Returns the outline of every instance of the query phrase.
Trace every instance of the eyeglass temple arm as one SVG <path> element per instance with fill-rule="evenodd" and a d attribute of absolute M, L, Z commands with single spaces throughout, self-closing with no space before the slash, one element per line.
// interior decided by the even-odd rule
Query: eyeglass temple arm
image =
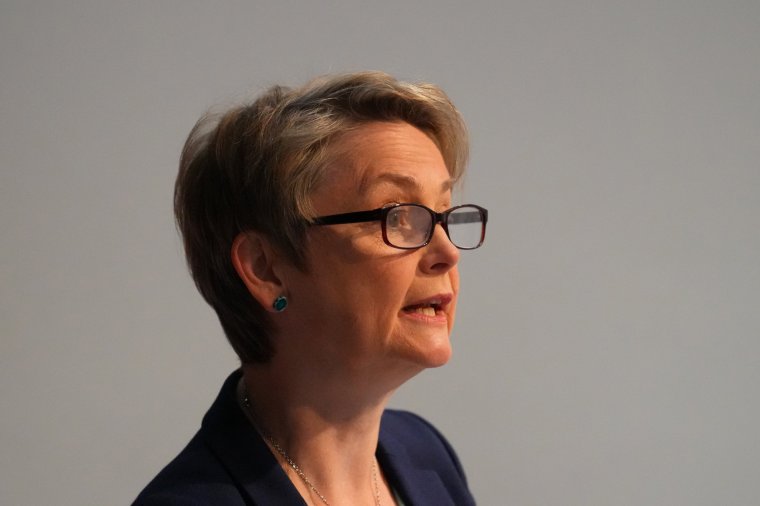
<path fill-rule="evenodd" d="M 377 209 L 375 210 L 346 213 L 324 216 L 315 218 L 311 223 L 311 225 L 328 225 L 339 224 L 356 223 L 381 220 L 384 209 Z"/>

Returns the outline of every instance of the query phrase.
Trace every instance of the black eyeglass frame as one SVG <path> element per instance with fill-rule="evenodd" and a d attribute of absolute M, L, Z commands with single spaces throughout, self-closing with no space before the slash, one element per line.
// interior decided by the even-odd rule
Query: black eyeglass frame
<path fill-rule="evenodd" d="M 465 204 L 453 207 L 445 211 L 438 213 L 423 205 L 414 203 L 398 203 L 371 210 L 345 213 L 316 217 L 310 224 L 316 226 L 357 223 L 375 221 L 380 221 L 383 240 L 390 247 L 405 250 L 414 250 L 427 246 L 432 239 L 435 229 L 435 225 L 440 223 L 450 241 L 460 250 L 473 250 L 479 248 L 484 241 L 488 214 L 487 209 L 474 204 Z M 401 206 L 411 206 L 424 209 L 430 214 L 432 223 L 425 241 L 420 246 L 406 247 L 398 246 L 391 243 L 388 238 L 386 228 L 386 219 L 391 210 Z M 451 213 L 462 208 L 473 208 L 481 214 L 481 234 L 477 245 L 472 247 L 461 247 L 452 241 L 448 229 L 448 224 Z"/>

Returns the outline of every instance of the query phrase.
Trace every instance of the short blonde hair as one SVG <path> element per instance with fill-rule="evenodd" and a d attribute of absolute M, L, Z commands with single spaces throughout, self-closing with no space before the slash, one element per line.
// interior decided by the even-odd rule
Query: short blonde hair
<path fill-rule="evenodd" d="M 253 229 L 268 236 L 277 249 L 299 268 L 305 267 L 303 248 L 306 230 L 314 214 L 309 197 L 317 185 L 330 154 L 331 142 L 342 133 L 368 123 L 380 121 L 404 121 L 424 131 L 437 145 L 452 178 L 458 181 L 464 172 L 468 156 L 468 138 L 462 117 L 443 91 L 433 84 L 402 82 L 383 72 L 361 72 L 320 77 L 297 89 L 274 86 L 252 102 L 234 107 L 221 114 L 205 114 L 191 131 L 183 149 L 174 194 L 175 217 L 183 239 L 189 268 L 200 293 L 216 311 L 228 339 L 243 363 L 266 362 L 275 352 L 271 341 L 272 325 L 269 314 L 248 292 L 233 267 L 230 258 L 232 243 L 239 233 Z"/>

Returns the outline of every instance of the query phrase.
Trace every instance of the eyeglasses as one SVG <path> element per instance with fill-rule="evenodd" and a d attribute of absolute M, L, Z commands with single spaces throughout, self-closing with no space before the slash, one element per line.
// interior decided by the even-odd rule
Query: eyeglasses
<path fill-rule="evenodd" d="M 457 206 L 440 213 L 438 213 L 423 205 L 410 203 L 402 203 L 387 206 L 373 210 L 347 213 L 318 217 L 312 221 L 312 225 L 328 225 L 380 221 L 383 239 L 386 244 L 395 248 L 409 250 L 424 247 L 431 241 L 436 223 L 441 224 L 449 239 L 458 249 L 469 250 L 478 248 L 484 241 L 488 211 L 480 206 L 470 204 Z"/>

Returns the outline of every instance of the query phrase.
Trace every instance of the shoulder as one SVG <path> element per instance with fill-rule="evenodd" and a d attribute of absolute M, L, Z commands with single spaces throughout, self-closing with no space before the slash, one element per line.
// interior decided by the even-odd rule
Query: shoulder
<path fill-rule="evenodd" d="M 200 436 L 196 435 L 190 442 L 146 487 L 131 506 L 199 506 L 208 504 L 229 505 L 243 505 L 241 495 L 223 467 L 204 443 Z"/>
<path fill-rule="evenodd" d="M 388 409 L 384 411 L 382 418 L 382 428 L 391 432 L 400 437 L 404 437 L 408 435 L 419 435 L 443 439 L 442 434 L 429 422 L 422 417 L 414 413 L 403 410 Z"/>
<path fill-rule="evenodd" d="M 418 415 L 407 411 L 399 410 L 386 410 L 383 415 L 381 427 L 381 431 L 386 437 L 394 439 L 404 447 L 406 454 L 418 464 L 434 467 L 447 466 L 465 481 L 465 475 L 458 456 L 449 442 L 438 429 L 425 419 Z"/>
<path fill-rule="evenodd" d="M 415 446 L 415 443 L 425 445 L 431 444 L 444 450 L 453 453 L 451 446 L 441 432 L 428 421 L 422 417 L 411 412 L 400 410 L 392 410 L 390 409 L 385 411 L 382 418 L 381 429 L 392 435 L 408 445 Z"/>
<path fill-rule="evenodd" d="M 438 429 L 422 417 L 406 411 L 386 410 L 382 418 L 378 451 L 378 457 L 391 484 L 402 496 L 405 502 L 411 504 L 425 504 L 470 506 L 476 504 L 468 486 L 465 474 L 457 456 L 451 445 Z"/>
<path fill-rule="evenodd" d="M 167 465 L 156 476 L 137 497 L 132 506 L 197 506 L 211 504 L 223 506 L 235 506 L 245 504 L 242 491 L 229 469 L 229 451 L 219 446 L 217 441 L 230 433 L 234 433 L 237 426 L 235 418 L 234 387 L 240 373 L 236 372 L 227 379 L 218 396 L 204 418 L 201 428 L 179 454 Z"/>

